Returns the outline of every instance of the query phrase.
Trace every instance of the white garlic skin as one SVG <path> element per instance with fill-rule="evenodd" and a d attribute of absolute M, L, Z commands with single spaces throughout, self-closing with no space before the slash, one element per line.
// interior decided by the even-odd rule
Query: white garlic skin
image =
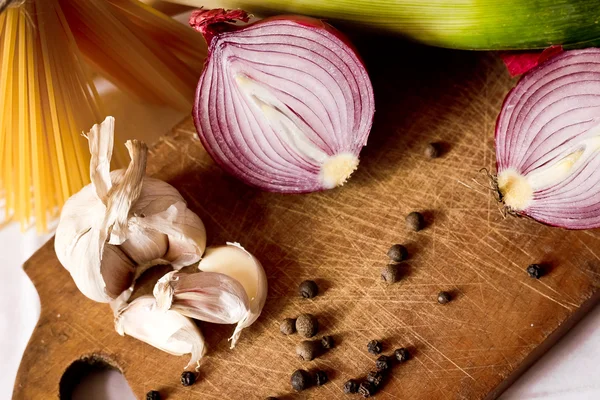
<path fill-rule="evenodd" d="M 54 240 L 54 246 L 56 254 L 61 264 L 69 271 L 76 261 L 72 260 L 71 253 L 77 249 L 71 248 L 76 245 L 75 241 L 80 237 L 86 234 L 92 225 L 99 226 L 106 210 L 106 206 L 99 200 L 94 191 L 94 187 L 90 184 L 88 184 L 78 192 L 69 198 L 66 202 L 63 207 L 57 227 Z"/>
<path fill-rule="evenodd" d="M 249 311 L 249 301 L 244 287 L 235 279 L 225 274 L 212 272 L 183 273 L 175 271 L 171 271 L 158 280 L 153 290 L 153 294 L 156 300 L 157 308 L 165 310 L 173 310 L 191 318 L 212 323 L 223 324 L 235 324 L 244 319 Z"/>
<path fill-rule="evenodd" d="M 136 268 L 141 267 L 145 269 L 152 265 L 163 264 L 172 264 L 176 269 L 199 262 L 206 246 L 206 231 L 200 218 L 192 211 L 188 209 L 183 198 L 176 189 L 167 183 L 154 178 L 144 177 L 140 197 L 131 207 L 126 240 L 121 243 L 113 238 L 107 243 L 113 243 L 129 257 Z M 64 267 L 71 272 L 85 263 L 87 248 L 81 244 L 91 226 L 100 226 L 107 208 L 95 194 L 93 185 L 89 184 L 73 196 L 65 203 L 56 232 L 55 243 L 55 250 L 59 260 Z M 130 275 L 125 266 L 109 269 L 117 274 L 111 275 L 102 272 L 104 286 L 123 287 L 122 281 L 129 279 L 128 287 L 133 283 L 134 275 Z M 104 293 L 75 279 L 77 286 L 83 294 L 95 301 L 108 302 L 120 293 Z M 151 218 L 166 212 L 177 203 L 177 209 L 172 209 L 173 220 L 164 221 Z M 122 179 L 125 169 L 110 172 L 111 181 L 116 184 Z M 119 261 L 114 256 L 109 262 Z M 125 261 L 120 261 L 124 264 L 130 264 Z"/>
<path fill-rule="evenodd" d="M 201 219 L 187 208 L 185 201 L 176 189 L 167 183 L 144 175 L 148 150 L 145 144 L 136 140 L 125 142 L 131 159 L 128 168 L 109 172 L 114 142 L 114 118 L 108 117 L 100 124 L 94 125 L 87 135 L 91 155 L 90 162 L 90 177 L 92 182 L 66 201 L 62 211 L 56 233 L 54 247 L 59 260 L 70 273 L 80 291 L 90 299 L 100 302 L 109 302 L 121 293 L 114 293 L 130 286 L 143 270 L 153 265 L 171 263 L 175 269 L 198 262 L 205 249 L 207 235 Z M 106 248 L 110 245 L 121 246 L 116 248 Z M 135 270 L 132 274 L 132 264 Z"/>
<path fill-rule="evenodd" d="M 115 319 L 115 329 L 121 336 L 128 335 L 140 340 L 172 355 L 178 355 L 191 354 L 191 358 L 186 367 L 197 364 L 206 352 L 205 342 L 201 332 L 195 323 L 190 319 L 174 311 L 157 309 L 154 296 L 147 295 L 140 297 L 118 310 Z"/>

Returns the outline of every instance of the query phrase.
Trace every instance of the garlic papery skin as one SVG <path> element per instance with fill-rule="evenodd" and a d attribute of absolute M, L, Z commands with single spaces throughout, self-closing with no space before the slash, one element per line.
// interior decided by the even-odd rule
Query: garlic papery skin
<path fill-rule="evenodd" d="M 198 363 L 206 351 L 205 343 L 202 333 L 192 320 L 174 311 L 166 311 L 157 309 L 154 296 L 146 295 L 138 298 L 117 311 L 115 319 L 115 329 L 121 336 L 128 335 L 142 341 L 170 354 L 178 356 L 191 353 L 191 358 L 185 369 Z"/>
<path fill-rule="evenodd" d="M 191 318 L 208 322 L 222 324 L 234 324 L 243 320 L 249 311 L 249 301 L 244 287 L 235 279 L 225 274 L 212 272 L 201 272 L 189 274 L 173 271 L 163 276 L 155 285 L 153 292 L 158 308 L 165 310 L 173 310 Z"/>
<path fill-rule="evenodd" d="M 110 116 L 100 126 L 95 125 L 88 134 L 91 154 L 90 173 L 92 183 L 68 199 L 63 208 L 56 233 L 55 242 L 55 250 L 60 262 L 70 273 L 79 290 L 90 299 L 100 302 L 109 302 L 115 295 L 108 292 L 105 280 L 116 280 L 117 284 L 109 283 L 111 287 L 128 287 L 131 283 L 123 285 L 122 280 L 133 279 L 127 268 L 105 268 L 104 271 L 113 271 L 114 275 L 103 275 L 101 265 L 104 254 L 104 249 L 111 231 L 118 232 L 125 230 L 130 204 L 136 201 L 139 194 L 145 168 L 147 147 L 139 141 L 130 141 L 126 143 L 131 159 L 130 165 L 122 174 L 122 179 L 113 185 L 108 172 L 100 169 L 107 168 L 112 152 L 107 143 L 112 146 L 114 134 L 114 120 Z M 110 257 L 114 260 L 122 257 Z"/>
<path fill-rule="evenodd" d="M 164 211 L 151 215 L 142 214 L 131 218 L 129 222 L 130 226 L 145 231 L 156 231 L 166 235 L 168 239 L 168 248 L 166 253 L 159 259 L 150 261 L 151 264 L 164 263 L 171 264 L 173 268 L 178 269 L 198 262 L 206 247 L 206 232 L 203 224 L 201 220 L 195 213 L 188 209 L 183 199 L 171 205 Z"/>
<path fill-rule="evenodd" d="M 198 266 L 199 270 L 207 272 L 215 272 L 227 275 L 236 280 L 243 286 L 249 300 L 249 309 L 243 319 L 239 321 L 231 338 L 231 348 L 233 348 L 237 342 L 243 329 L 249 326 L 257 320 L 265 304 L 268 289 L 267 278 L 261 263 L 238 243 L 228 243 L 224 246 L 212 247 L 207 249 L 204 256 Z"/>
<path fill-rule="evenodd" d="M 70 273 L 80 291 L 90 299 L 100 302 L 109 302 L 120 294 L 114 291 L 129 288 L 138 276 L 148 267 L 159 264 L 171 264 L 176 269 L 198 262 L 206 247 L 206 232 L 201 219 L 188 208 L 185 201 L 178 191 L 166 182 L 145 176 L 147 149 L 144 143 L 134 140 L 126 143 L 131 159 L 128 169 L 109 172 L 109 168 L 114 140 L 114 119 L 108 116 L 103 123 L 93 126 L 87 136 L 91 153 L 90 170 L 91 184 L 86 186 L 67 201 L 62 211 L 55 238 L 55 250 L 60 262 Z M 109 253 L 104 252 L 107 245 L 117 246 Z"/>

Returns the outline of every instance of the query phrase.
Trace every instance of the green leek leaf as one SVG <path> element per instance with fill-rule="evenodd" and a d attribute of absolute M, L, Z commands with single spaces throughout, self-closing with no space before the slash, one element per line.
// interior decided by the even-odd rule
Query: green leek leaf
<path fill-rule="evenodd" d="M 286 0 L 169 0 L 193 6 L 239 8 L 262 15 L 280 14 L 284 13 L 303 14 L 329 19 L 333 21 L 347 21 L 360 26 L 397 33 L 426 44 L 458 49 L 495 50 L 540 49 L 555 45 L 562 45 L 566 48 L 600 46 L 600 0 Z"/>

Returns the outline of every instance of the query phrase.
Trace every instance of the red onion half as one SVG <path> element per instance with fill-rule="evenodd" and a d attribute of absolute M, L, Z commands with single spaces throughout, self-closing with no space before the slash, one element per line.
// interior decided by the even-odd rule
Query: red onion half
<path fill-rule="evenodd" d="M 266 190 L 290 193 L 312 192 L 342 185 L 359 164 L 358 156 L 361 149 L 366 144 L 374 113 L 373 91 L 368 75 L 360 59 L 345 37 L 328 25 L 313 18 L 290 16 L 268 18 L 249 25 L 241 26 L 231 25 L 235 20 L 248 21 L 248 15 L 240 10 L 227 11 L 218 9 L 194 11 L 189 24 L 204 34 L 209 46 L 209 54 L 197 90 L 193 114 L 195 125 L 205 149 L 221 167 L 244 182 Z"/>
<path fill-rule="evenodd" d="M 600 49 L 591 48 L 564 52 L 539 65 L 524 75 L 517 85 L 506 98 L 497 122 L 496 131 L 497 183 L 502 200 L 509 209 L 547 224 L 573 229 L 584 229 L 600 227 Z"/>

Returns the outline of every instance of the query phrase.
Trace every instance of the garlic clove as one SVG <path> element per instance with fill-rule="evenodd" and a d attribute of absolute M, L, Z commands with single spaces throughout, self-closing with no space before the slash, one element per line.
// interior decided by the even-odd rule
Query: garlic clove
<path fill-rule="evenodd" d="M 227 324 L 234 324 L 242 320 L 249 311 L 249 301 L 244 288 L 238 281 L 224 274 L 211 272 L 203 272 L 188 274 L 172 271 L 163 276 L 155 285 L 153 292 L 159 309 L 176 311 L 188 317 L 212 323 Z"/>
<path fill-rule="evenodd" d="M 119 247 L 113 245 L 107 244 L 104 249 L 100 271 L 101 271 L 102 277 L 106 286 L 106 290 L 111 297 L 116 297 L 129 288 L 133 283 L 135 271 L 135 265 Z"/>
<path fill-rule="evenodd" d="M 186 208 L 182 215 L 178 216 L 175 223 L 179 231 L 168 234 L 169 238 L 169 249 L 165 257 L 171 264 L 176 269 L 193 264 L 199 261 L 206 247 L 206 231 L 202 220 L 190 209 Z"/>
<path fill-rule="evenodd" d="M 165 211 L 152 215 L 132 217 L 129 223 L 132 225 L 136 225 L 143 230 L 154 230 L 167 235 L 169 243 L 167 253 L 162 257 L 176 269 L 193 264 L 199 260 L 204 252 L 206 245 L 206 233 L 204 225 L 199 217 L 193 212 L 187 208 L 185 202 L 180 201 L 168 207 Z"/>
<path fill-rule="evenodd" d="M 146 295 L 138 298 L 119 310 L 115 319 L 115 329 L 121 336 L 128 335 L 140 340 L 172 355 L 178 355 L 191 354 L 191 358 L 185 369 L 198 363 L 206 351 L 204 339 L 200 330 L 192 320 L 174 311 L 166 311 L 157 309 L 154 296 Z"/>
<path fill-rule="evenodd" d="M 85 249 L 89 244 L 89 239 L 85 238 L 95 226 L 99 226 L 102 222 L 103 217 L 106 209 L 105 205 L 99 201 L 92 185 L 87 185 L 81 190 L 66 201 L 61 213 L 54 240 L 54 246 L 56 254 L 61 264 L 69 271 L 75 268 L 82 268 L 82 256 L 85 256 L 87 249 Z M 84 254 L 73 254 L 82 252 Z"/>
<path fill-rule="evenodd" d="M 157 179 L 146 176 L 143 181 L 142 190 L 140 196 L 137 201 L 132 207 L 131 211 L 133 215 L 152 215 L 164 211 L 174 204 L 180 201 L 185 202 L 178 190 L 168 183 Z"/>
<path fill-rule="evenodd" d="M 66 260 L 63 264 L 70 273 L 78 289 L 87 297 L 95 301 L 106 303 L 113 299 L 106 289 L 106 284 L 103 278 L 101 268 L 101 255 L 104 255 L 105 239 L 105 233 L 99 229 L 93 228 L 89 228 L 88 230 L 76 236 L 73 240 L 73 245 L 67 248 L 68 252 Z M 117 270 L 121 271 L 126 270 L 118 267 Z M 55 249 L 58 243 L 55 240 Z M 114 256 L 109 252 L 109 256 Z"/>
<path fill-rule="evenodd" d="M 231 348 L 233 348 L 237 342 L 243 329 L 249 326 L 258 319 L 265 303 L 268 289 L 267 280 L 264 270 L 261 264 L 253 255 L 248 252 L 238 243 L 228 243 L 224 246 L 213 247 L 207 249 L 204 256 L 198 266 L 199 270 L 207 272 L 217 272 L 227 275 L 236 280 L 243 286 L 249 299 L 249 309 L 245 316 L 238 323 L 234 332 L 230 340 L 232 341 Z"/>
<path fill-rule="evenodd" d="M 130 224 L 126 240 L 118 247 L 137 264 L 142 265 L 164 257 L 167 251 L 169 245 L 167 236 L 159 232 L 152 230 L 142 230 L 136 225 Z"/>

